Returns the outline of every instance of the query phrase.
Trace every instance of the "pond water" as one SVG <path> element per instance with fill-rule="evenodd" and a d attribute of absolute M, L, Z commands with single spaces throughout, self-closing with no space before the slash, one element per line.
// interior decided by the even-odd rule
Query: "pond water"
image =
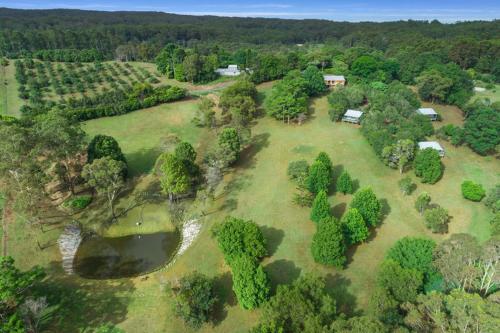
<path fill-rule="evenodd" d="M 96 279 L 107 279 L 129 277 L 135 276 L 147 273 L 167 263 L 172 260 L 178 247 L 180 240 L 180 232 L 176 230 L 171 232 L 162 232 L 150 234 L 138 234 L 121 237 L 107 237 L 93 236 L 82 242 L 77 252 L 74 262 L 74 272 L 85 278 Z"/>

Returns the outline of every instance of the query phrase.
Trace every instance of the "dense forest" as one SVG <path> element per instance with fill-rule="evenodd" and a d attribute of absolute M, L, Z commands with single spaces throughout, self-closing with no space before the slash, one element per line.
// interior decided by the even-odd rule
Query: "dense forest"
<path fill-rule="evenodd" d="M 488 22 L 464 22 L 453 24 L 443 24 L 437 21 L 404 21 L 381 23 L 366 22 L 362 23 L 337 22 L 322 20 L 292 20 L 253 18 L 231 18 L 225 17 L 177 15 L 157 12 L 107 12 L 72 10 L 19 10 L 3 8 L 0 11 L 0 54 L 10 56 L 25 52 L 72 49 L 85 50 L 88 57 L 89 50 L 95 50 L 107 58 L 113 57 L 118 47 L 133 48 L 136 59 L 151 60 L 166 43 L 173 42 L 184 44 L 202 42 L 237 45 L 254 44 L 272 46 L 276 49 L 276 44 L 320 43 L 332 40 L 338 40 L 348 47 L 359 45 L 368 46 L 384 51 L 397 45 L 420 45 L 424 48 L 442 48 L 447 49 L 451 46 L 446 40 L 461 38 L 471 38 L 475 40 L 495 40 L 500 34 L 500 24 L 499 20 Z M 425 40 L 434 40 L 430 46 Z"/>

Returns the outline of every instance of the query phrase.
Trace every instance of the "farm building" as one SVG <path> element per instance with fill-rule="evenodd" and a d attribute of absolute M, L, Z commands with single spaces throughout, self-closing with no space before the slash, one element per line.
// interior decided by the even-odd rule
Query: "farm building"
<path fill-rule="evenodd" d="M 437 150 L 440 156 L 443 157 L 444 157 L 445 153 L 444 149 L 442 147 L 438 142 L 432 141 L 426 141 L 422 142 L 419 142 L 418 145 L 420 150 L 425 150 L 423 149 L 431 148 Z"/>
<path fill-rule="evenodd" d="M 237 65 L 230 65 L 226 68 L 219 68 L 215 71 L 222 76 L 239 76 L 241 73 L 241 71 L 239 70 Z"/>
<path fill-rule="evenodd" d="M 433 108 L 421 108 L 417 110 L 417 114 L 418 113 L 425 116 L 430 118 L 433 122 L 434 121 L 438 120 L 438 115 Z"/>
<path fill-rule="evenodd" d="M 324 81 L 327 86 L 331 87 L 339 85 L 345 85 L 345 77 L 342 75 L 324 75 Z"/>
<path fill-rule="evenodd" d="M 355 110 L 352 110 L 348 109 L 342 118 L 342 121 L 347 122 L 358 124 L 360 123 L 361 118 L 363 114 L 363 112 Z"/>

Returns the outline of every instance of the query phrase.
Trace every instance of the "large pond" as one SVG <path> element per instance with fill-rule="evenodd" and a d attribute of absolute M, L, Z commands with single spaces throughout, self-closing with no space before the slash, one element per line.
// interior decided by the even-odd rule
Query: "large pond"
<path fill-rule="evenodd" d="M 130 277 L 150 272 L 164 265 L 172 260 L 178 247 L 180 240 L 180 234 L 177 230 L 170 232 L 162 232 L 150 234 L 139 234 L 121 237 L 107 238 L 105 237 L 93 236 L 83 241 L 78 250 L 74 262 L 74 271 L 79 275 L 85 278 L 96 279 L 104 279 Z"/>

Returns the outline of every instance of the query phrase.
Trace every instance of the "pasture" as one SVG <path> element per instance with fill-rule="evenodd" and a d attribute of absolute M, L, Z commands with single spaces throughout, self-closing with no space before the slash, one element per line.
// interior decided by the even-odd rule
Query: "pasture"
<path fill-rule="evenodd" d="M 231 288 L 231 275 L 209 229 L 228 214 L 255 221 L 261 227 L 268 242 L 269 257 L 262 262 L 271 279 L 273 288 L 280 283 L 288 283 L 307 271 L 325 276 L 330 293 L 335 297 L 339 310 L 349 313 L 359 313 L 366 306 L 375 282 L 376 271 L 388 248 L 403 236 L 427 236 L 437 240 L 448 237 L 431 234 L 425 226 L 422 218 L 413 207 L 416 196 L 426 190 L 434 202 L 447 209 L 452 217 L 448 234 L 466 232 L 486 241 L 489 235 L 488 222 L 492 215 L 482 204 L 464 200 L 460 192 L 460 183 L 467 178 L 488 187 L 498 182 L 500 167 L 494 158 L 478 156 L 466 147 L 454 147 L 446 142 L 442 142 L 446 152 L 444 177 L 435 185 L 421 185 L 411 170 L 407 172 L 415 181 L 417 188 L 411 196 L 404 196 L 398 189 L 399 172 L 384 165 L 377 157 L 356 125 L 331 122 L 328 117 L 328 104 L 325 96 L 311 101 L 311 118 L 302 125 L 287 125 L 268 117 L 262 117 L 252 129 L 252 143 L 242 153 L 242 158 L 225 177 L 213 201 L 192 203 L 186 213 L 204 215 L 202 231 L 193 245 L 170 267 L 142 278 L 111 280 L 87 280 L 74 276 L 63 276 L 57 246 L 52 245 L 59 233 L 58 229 L 42 233 L 28 232 L 21 217 L 9 224 L 8 252 L 22 269 L 38 264 L 48 269 L 50 284 L 77 288 L 83 300 L 93 308 L 71 305 L 60 328 L 69 333 L 88 328 L 107 320 L 130 332 L 191 332 L 172 312 L 169 295 L 165 291 L 169 282 L 194 269 L 215 278 L 216 291 L 220 300 L 214 326 L 204 326 L 199 332 L 245 332 L 258 321 L 260 310 L 249 311 L 239 308 Z M 384 205 L 384 217 L 380 226 L 374 230 L 367 242 L 349 250 L 347 267 L 343 270 L 328 268 L 315 263 L 310 253 L 310 244 L 316 227 L 309 219 L 309 209 L 296 206 L 291 202 L 296 185 L 287 179 L 286 171 L 289 162 L 300 159 L 313 160 L 320 151 L 326 151 L 332 159 L 336 177 L 346 168 L 360 187 L 371 186 Z M 146 187 L 155 160 L 162 149 L 162 140 L 171 134 L 189 142 L 197 149 L 199 159 L 205 154 L 207 145 L 216 135 L 211 131 L 194 126 L 191 121 L 196 109 L 196 99 L 190 99 L 134 112 L 121 116 L 91 120 L 83 125 L 89 136 L 104 134 L 116 137 L 129 163 L 134 182 Z M 152 222 L 144 230 L 151 232 L 168 228 L 170 221 L 164 209 L 154 208 L 147 211 Z M 112 236 L 134 233 L 134 212 L 101 232 Z M 349 205 L 352 196 L 336 193 L 333 186 L 329 194 L 334 216 L 340 217 Z M 445 123 L 460 123 L 461 116 L 457 108 L 436 106 L 437 111 L 442 113 Z M 99 215 L 81 216 L 85 223 L 99 225 Z M 263 99 L 270 88 L 270 84 L 259 86 Z M 40 252 L 34 239 L 48 247 Z M 126 205 L 127 196 L 118 204 Z"/>

